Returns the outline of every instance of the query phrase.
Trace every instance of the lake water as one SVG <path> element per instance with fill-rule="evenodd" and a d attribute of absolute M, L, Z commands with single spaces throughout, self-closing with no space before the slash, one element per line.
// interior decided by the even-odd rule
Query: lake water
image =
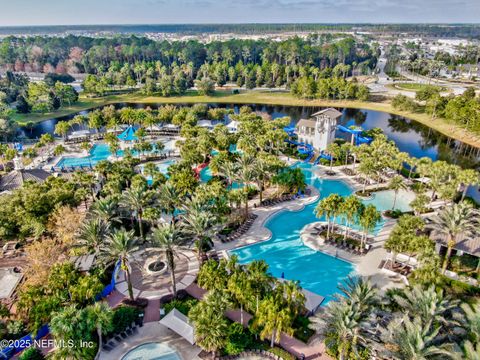
<path fill-rule="evenodd" d="M 427 156 L 434 160 L 444 160 L 451 163 L 455 163 L 465 167 L 478 167 L 480 150 L 450 138 L 417 122 L 398 116 L 378 111 L 354 109 L 339 109 L 343 114 L 338 123 L 345 126 L 357 125 L 366 130 L 377 127 L 382 129 L 386 135 L 396 143 L 400 150 L 408 153 L 412 156 L 419 157 Z M 314 113 L 322 109 L 321 107 L 282 106 L 261 105 L 250 105 L 255 111 L 268 114 L 273 118 L 288 116 L 292 118 L 292 123 L 296 123 L 300 118 L 308 118 Z M 24 127 L 21 131 L 25 137 L 32 138 L 37 138 L 44 133 L 53 133 L 56 123 L 61 120 L 68 120 L 75 115 L 47 120 L 39 123 L 28 129 Z M 117 108 L 128 106 L 139 108 L 148 106 L 155 108 L 164 104 L 138 104 L 118 103 Z M 237 112 L 241 105 L 225 104 L 211 104 L 208 106 L 232 108 Z M 349 138 L 346 134 L 337 131 L 337 137 Z M 74 130 L 80 130 L 81 126 L 75 126 Z M 189 105 L 176 105 L 180 106 L 191 106 Z"/>

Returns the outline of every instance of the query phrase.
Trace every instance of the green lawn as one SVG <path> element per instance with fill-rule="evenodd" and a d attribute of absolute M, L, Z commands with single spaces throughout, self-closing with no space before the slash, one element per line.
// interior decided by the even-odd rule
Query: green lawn
<path fill-rule="evenodd" d="M 396 89 L 408 91 L 412 91 L 416 92 L 424 89 L 429 86 L 437 89 L 442 92 L 446 91 L 448 89 L 446 88 L 441 86 L 435 85 L 429 85 L 425 84 L 417 83 L 399 82 L 401 83 L 396 83 L 392 86 Z"/>

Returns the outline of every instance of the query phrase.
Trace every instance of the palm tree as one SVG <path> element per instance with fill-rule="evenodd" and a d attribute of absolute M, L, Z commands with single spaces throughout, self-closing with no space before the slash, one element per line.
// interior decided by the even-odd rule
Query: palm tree
<path fill-rule="evenodd" d="M 249 218 L 248 217 L 248 204 L 249 198 L 248 200 L 249 183 L 255 180 L 255 175 L 254 168 L 255 158 L 249 155 L 243 154 L 238 161 L 238 167 L 237 171 L 236 178 L 239 182 L 244 185 L 242 189 L 244 193 L 245 207 L 245 219 Z"/>
<path fill-rule="evenodd" d="M 275 296 L 271 295 L 261 301 L 257 316 L 254 318 L 255 324 L 261 328 L 260 337 L 263 339 L 270 337 L 270 344 L 273 348 L 275 341 L 279 342 L 282 332 L 292 333 L 292 317 L 288 308 L 282 306 L 282 302 L 278 300 Z"/>
<path fill-rule="evenodd" d="M 420 318 L 415 318 L 411 321 L 406 314 L 403 318 L 392 321 L 384 333 L 384 341 L 397 357 L 402 360 L 427 360 L 437 358 L 453 358 L 453 353 L 447 350 L 448 345 L 445 344 L 440 347 L 435 345 L 435 340 L 440 330 L 440 327 L 432 328 L 431 323 L 423 324 Z"/>
<path fill-rule="evenodd" d="M 443 292 L 441 289 L 437 291 L 434 285 L 432 285 L 426 289 L 418 285 L 404 289 L 403 295 L 394 295 L 393 298 L 395 301 L 402 309 L 406 314 L 407 312 L 409 316 L 418 318 L 425 324 L 436 324 L 449 325 L 453 323 L 452 320 L 448 319 L 448 313 L 450 312 L 458 306 L 458 301 L 454 301 L 444 297 Z"/>
<path fill-rule="evenodd" d="M 78 239 L 78 246 L 85 248 L 91 253 L 98 254 L 110 230 L 109 224 L 102 219 L 98 218 L 94 218 L 86 221 L 82 224 L 79 231 L 80 233 Z"/>
<path fill-rule="evenodd" d="M 91 327 L 96 329 L 97 333 L 98 341 L 98 350 L 97 354 L 95 358 L 97 359 L 99 355 L 102 348 L 102 337 L 103 333 L 112 329 L 113 327 L 112 321 L 113 319 L 113 312 L 106 302 L 96 302 L 95 304 L 88 306 L 85 310 L 87 314 L 87 322 L 91 323 Z"/>
<path fill-rule="evenodd" d="M 369 313 L 372 308 L 378 303 L 377 292 L 377 288 L 368 280 L 362 277 L 348 277 L 346 281 L 338 286 L 338 287 L 345 297 L 344 299 L 349 305 L 354 305 L 359 312 L 361 317 L 366 317 Z"/>
<path fill-rule="evenodd" d="M 291 314 L 295 317 L 299 314 L 304 307 L 306 299 L 304 293 L 303 293 L 298 281 L 286 281 L 277 286 L 282 296 L 285 301 L 286 306 L 290 309 Z"/>
<path fill-rule="evenodd" d="M 475 185 L 479 183 L 479 174 L 476 170 L 472 169 L 464 169 L 459 172 L 458 180 L 463 187 L 462 195 L 461 200 L 463 201 L 466 195 L 469 186 Z"/>
<path fill-rule="evenodd" d="M 127 190 L 123 192 L 122 197 L 120 201 L 120 205 L 125 208 L 135 213 L 139 227 L 140 235 L 142 239 L 144 238 L 143 229 L 143 214 L 146 209 L 152 204 L 152 193 L 149 191 L 139 186 L 135 186 L 137 187 L 132 187 Z"/>
<path fill-rule="evenodd" d="M 461 305 L 462 311 L 463 309 L 464 316 L 460 315 L 460 319 L 463 324 L 463 327 L 466 329 L 470 336 L 472 341 L 478 343 L 480 340 L 480 302 L 477 302 L 471 305 L 465 303 Z"/>
<path fill-rule="evenodd" d="M 394 197 L 392 207 L 392 212 L 395 208 L 396 202 L 399 190 L 407 188 L 406 187 L 406 186 L 401 175 L 396 175 L 390 180 L 389 187 L 391 189 L 394 191 Z"/>
<path fill-rule="evenodd" d="M 252 289 L 252 291 L 255 297 L 256 308 L 255 311 L 258 312 L 259 308 L 259 299 L 261 295 L 265 293 L 270 289 L 273 279 L 272 275 L 268 271 L 268 264 L 263 260 L 255 260 L 246 265 L 246 270 Z"/>
<path fill-rule="evenodd" d="M 166 256 L 167 265 L 170 271 L 171 282 L 173 291 L 174 298 L 176 298 L 177 292 L 176 286 L 175 269 L 175 258 L 177 258 L 180 247 L 184 243 L 184 239 L 181 232 L 176 228 L 174 224 L 165 224 L 161 226 L 154 229 L 151 235 L 150 240 L 152 246 L 158 248 L 164 252 Z"/>
<path fill-rule="evenodd" d="M 162 209 L 168 214 L 172 215 L 172 223 L 175 222 L 175 213 L 180 204 L 180 197 L 174 186 L 168 183 L 163 184 L 159 191 L 159 196 L 157 201 Z"/>
<path fill-rule="evenodd" d="M 344 301 L 333 301 L 327 306 L 326 317 L 326 327 L 325 332 L 327 337 L 325 342 L 327 346 L 332 349 L 336 349 L 339 360 L 349 359 L 350 352 L 358 354 L 359 344 L 366 342 L 361 332 L 361 327 L 362 319 L 358 311 L 350 304 Z"/>
<path fill-rule="evenodd" d="M 250 283 L 246 272 L 245 272 L 240 267 L 239 271 L 236 271 L 231 274 L 228 280 L 228 290 L 236 300 L 240 306 L 240 323 L 244 326 L 244 305 L 252 295 L 251 290 Z"/>
<path fill-rule="evenodd" d="M 210 243 L 215 230 L 214 226 L 217 222 L 217 219 L 211 211 L 205 206 L 203 206 L 194 200 L 190 200 L 184 207 L 184 214 L 182 214 L 182 225 L 184 230 L 187 235 L 191 235 L 197 248 L 199 260 L 201 260 L 205 245 Z"/>
<path fill-rule="evenodd" d="M 228 323 L 224 315 L 226 309 L 227 301 L 225 301 L 222 293 L 214 292 L 210 292 L 205 296 L 204 300 L 200 302 L 190 310 L 188 316 L 193 323 L 195 328 L 195 341 L 201 348 L 208 352 L 212 352 L 214 358 L 217 351 L 225 346 L 227 339 L 228 327 Z"/>
<path fill-rule="evenodd" d="M 266 183 L 270 178 L 272 174 L 271 170 L 271 166 L 269 162 L 261 158 L 259 158 L 253 163 L 254 175 L 259 191 L 259 203 L 261 206 L 263 199 L 263 191 Z"/>
<path fill-rule="evenodd" d="M 137 241 L 133 231 L 126 231 L 125 229 L 121 229 L 114 232 L 107 237 L 105 246 L 102 250 L 101 256 L 106 264 L 114 263 L 118 261 L 120 262 L 121 269 L 125 272 L 125 277 L 127 282 L 129 295 L 131 300 L 134 300 L 133 288 L 131 280 L 130 263 L 132 259 L 132 254 L 138 250 Z"/>
<path fill-rule="evenodd" d="M 64 140 L 65 140 L 69 130 L 70 130 L 70 124 L 66 121 L 59 121 L 55 126 L 55 131 L 54 129 L 55 134 L 62 136 Z"/>
<path fill-rule="evenodd" d="M 463 352 L 456 353 L 455 356 L 455 360 L 480 360 L 480 343 L 477 342 L 476 344 L 472 343 L 471 341 L 467 340 L 463 345 Z"/>
<path fill-rule="evenodd" d="M 321 200 L 317 205 L 314 211 L 316 216 L 319 218 L 325 217 L 327 221 L 327 240 L 330 236 L 330 226 L 332 223 L 332 216 L 335 223 L 335 218 L 340 212 L 340 207 L 344 200 L 340 195 L 336 194 L 332 194 L 327 197 Z"/>
<path fill-rule="evenodd" d="M 363 230 L 361 241 L 361 248 L 364 249 L 364 244 L 368 233 L 373 231 L 378 222 L 381 220 L 381 215 L 374 205 L 368 204 L 363 210 L 359 218 L 359 222 Z"/>
<path fill-rule="evenodd" d="M 345 225 L 345 230 L 344 239 L 348 238 L 348 233 L 352 224 L 356 221 L 363 210 L 364 206 L 358 197 L 354 195 L 350 195 L 344 199 L 344 201 L 341 205 L 340 211 L 345 217 L 346 222 Z"/>
<path fill-rule="evenodd" d="M 118 210 L 118 204 L 117 200 L 111 197 L 105 197 L 105 198 L 97 200 L 91 207 L 93 217 L 99 219 L 108 224 L 115 222 L 121 222 L 120 218 L 117 214 Z"/>
<path fill-rule="evenodd" d="M 479 212 L 469 204 L 462 201 L 461 203 L 452 205 L 441 210 L 438 215 L 432 218 L 432 222 L 428 227 L 433 230 L 434 236 L 438 236 L 446 241 L 447 251 L 442 268 L 442 273 L 445 273 L 452 251 L 456 244 L 460 235 L 464 238 L 473 236 L 477 233 L 478 219 Z"/>

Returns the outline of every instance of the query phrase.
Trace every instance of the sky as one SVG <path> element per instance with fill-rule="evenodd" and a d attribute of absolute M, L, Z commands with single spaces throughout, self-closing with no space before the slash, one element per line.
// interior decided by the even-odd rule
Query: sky
<path fill-rule="evenodd" d="M 303 22 L 320 23 L 335 23 L 339 22 L 358 23 L 364 22 L 379 23 L 430 23 L 434 22 L 447 23 L 478 23 L 480 19 L 480 0 L 79 0 L 0 0 L 0 26 L 31 25 L 113 24 L 154 24 L 185 23 L 299 23 Z"/>

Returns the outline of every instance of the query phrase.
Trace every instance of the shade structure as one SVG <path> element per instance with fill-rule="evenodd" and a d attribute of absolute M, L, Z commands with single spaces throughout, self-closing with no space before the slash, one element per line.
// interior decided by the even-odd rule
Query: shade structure
<path fill-rule="evenodd" d="M 135 134 L 136 130 L 133 126 L 128 126 L 119 136 L 118 134 L 118 139 L 122 140 L 123 141 L 134 141 L 138 140 L 138 138 Z"/>
<path fill-rule="evenodd" d="M 195 343 L 194 331 L 194 327 L 190 322 L 187 316 L 186 316 L 176 309 L 174 308 L 163 318 L 158 322 L 175 332 L 182 337 L 192 345 Z"/>

